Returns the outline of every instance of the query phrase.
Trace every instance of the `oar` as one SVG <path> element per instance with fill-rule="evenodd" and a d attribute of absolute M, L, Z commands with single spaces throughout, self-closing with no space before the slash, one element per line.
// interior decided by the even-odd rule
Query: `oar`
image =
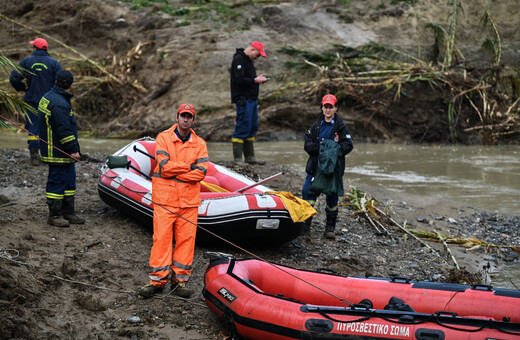
<path fill-rule="evenodd" d="M 258 182 L 235 191 L 236 193 L 240 193 L 244 191 L 254 187 L 260 185 L 285 174 L 284 172 L 280 172 L 280 173 L 274 175 Z M 155 160 L 155 157 L 149 154 L 148 153 L 137 148 L 137 145 L 134 145 L 133 149 L 135 152 L 139 152 Z M 130 165 L 129 166 L 131 167 L 151 180 L 152 179 L 148 176 L 144 174 Z"/>
<path fill-rule="evenodd" d="M 137 168 L 132 165 L 131 164 L 130 160 L 127 164 L 127 167 L 130 168 L 134 169 L 136 171 L 140 174 L 145 177 L 149 180 L 150 180 L 151 182 L 152 178 Z"/>
<path fill-rule="evenodd" d="M 277 174 L 276 174 L 265 179 L 250 185 L 235 191 L 235 193 L 240 193 L 244 191 L 249 189 L 267 182 L 281 176 L 285 174 L 285 172 L 281 172 Z"/>
<path fill-rule="evenodd" d="M 135 144 L 133 148 L 134 152 L 139 152 L 149 157 L 154 160 L 155 160 L 155 157 L 146 152 L 139 149 L 138 149 L 136 145 Z"/>

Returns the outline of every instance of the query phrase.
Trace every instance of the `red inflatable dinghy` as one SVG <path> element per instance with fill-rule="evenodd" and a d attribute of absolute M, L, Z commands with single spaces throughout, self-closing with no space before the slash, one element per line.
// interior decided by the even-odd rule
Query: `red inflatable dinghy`
<path fill-rule="evenodd" d="M 327 273 L 299 270 L 254 259 L 243 260 L 215 257 L 207 268 L 203 293 L 208 306 L 237 334 L 248 339 L 458 339 L 507 339 L 520 338 L 520 291 L 496 288 L 485 285 L 468 285 L 414 281 L 400 278 L 390 279 L 380 278 L 346 277 Z"/>
<path fill-rule="evenodd" d="M 277 243 L 291 240 L 297 237 L 301 231 L 301 223 L 294 223 L 280 196 L 270 193 L 271 189 L 263 185 L 258 185 L 252 180 L 227 168 L 210 162 L 206 177 L 201 185 L 201 195 L 202 203 L 199 208 L 198 221 L 199 226 L 228 240 L 236 243 L 261 242 Z M 117 157 L 124 156 L 131 163 L 115 167 L 110 165 L 108 160 L 102 170 L 103 174 L 98 183 L 98 191 L 101 198 L 106 204 L 119 210 L 126 215 L 148 226 L 153 226 L 153 209 L 151 176 L 156 164 L 153 158 L 155 154 L 155 140 L 147 137 L 132 142 L 112 155 Z M 197 234 L 197 242 L 205 242 L 209 243 L 220 242 L 219 239 L 199 228 Z"/>

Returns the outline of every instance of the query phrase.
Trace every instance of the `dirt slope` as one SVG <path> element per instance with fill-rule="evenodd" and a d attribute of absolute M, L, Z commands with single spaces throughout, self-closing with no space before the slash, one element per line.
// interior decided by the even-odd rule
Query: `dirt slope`
<path fill-rule="evenodd" d="M 124 82 L 98 83 L 88 76 L 102 74 L 92 68 L 79 78 L 76 100 L 81 128 L 104 136 L 122 134 L 129 136 L 153 135 L 170 125 L 175 108 L 182 102 L 191 102 L 200 110 L 199 129 L 202 136 L 211 141 L 229 140 L 234 124 L 234 111 L 229 102 L 228 68 L 235 48 L 244 47 L 252 40 L 264 41 L 269 57 L 256 63 L 258 72 L 269 74 L 274 79 L 262 87 L 261 93 L 266 94 L 291 81 L 311 80 L 298 78 L 297 74 L 288 74 L 283 64 L 298 59 L 280 52 L 281 47 L 291 47 L 319 53 L 331 50 L 334 43 L 354 47 L 373 41 L 416 55 L 418 50 L 417 37 L 420 36 L 422 54 L 432 58 L 433 37 L 423 26 L 428 23 L 448 24 L 446 0 L 418 1 L 414 9 L 404 3 L 376 0 L 343 2 L 337 1 L 284 1 L 255 3 L 232 1 L 232 7 L 212 7 L 203 15 L 171 16 L 152 6 L 135 12 L 128 4 L 115 1 L 88 0 L 84 1 L 63 0 L 38 1 L 24 0 L 3 3 L 1 12 L 24 26 L 5 21 L 0 32 L 0 52 L 16 61 L 30 53 L 28 41 L 39 35 L 35 30 L 49 35 L 51 53 L 67 67 L 76 70 L 85 69 L 87 63 L 78 61 L 78 55 L 51 39 L 56 38 L 81 54 L 99 62 Z M 428 86 L 406 89 L 407 96 L 400 102 L 393 102 L 393 95 L 375 92 L 361 100 L 355 96 L 343 105 L 342 112 L 360 140 L 446 141 L 446 92 L 432 93 Z M 296 93 L 265 104 L 261 107 L 259 139 L 290 139 L 301 135 L 315 118 L 319 94 Z M 459 16 L 458 30 L 459 48 L 475 63 L 483 57 L 478 26 L 485 0 L 463 1 L 464 15 Z M 504 62 L 514 65 L 518 63 L 515 52 L 520 41 L 516 32 L 519 20 L 510 1 L 493 2 L 491 13 L 501 32 Z M 177 7 L 194 8 L 193 1 L 174 2 Z M 373 112 L 383 112 L 387 115 L 379 118 Z M 431 97 L 423 98 L 420 93 L 431 93 Z M 434 117 L 432 122 L 425 122 L 425 117 Z"/>

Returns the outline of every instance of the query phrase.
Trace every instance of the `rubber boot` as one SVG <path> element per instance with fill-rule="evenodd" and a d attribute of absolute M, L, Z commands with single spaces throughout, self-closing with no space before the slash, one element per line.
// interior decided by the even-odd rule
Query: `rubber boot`
<path fill-rule="evenodd" d="M 181 282 L 172 282 L 172 292 L 173 294 L 183 298 L 188 298 L 193 294 L 193 290 L 190 289 L 186 287 L 187 282 L 183 281 Z"/>
<path fill-rule="evenodd" d="M 309 234 L 310 232 L 311 225 L 312 223 L 313 217 L 311 217 L 309 218 L 303 222 L 302 234 Z"/>
<path fill-rule="evenodd" d="M 165 282 L 156 282 L 152 283 L 149 283 L 139 289 L 138 294 L 145 298 L 149 298 L 156 294 L 161 292 L 164 290 L 165 286 Z"/>
<path fill-rule="evenodd" d="M 325 229 L 325 237 L 329 239 L 335 239 L 335 233 L 334 233 L 337 217 L 337 215 L 327 215 L 327 217 Z"/>
<path fill-rule="evenodd" d="M 62 213 L 62 205 L 63 203 L 61 199 L 47 199 L 47 203 L 49 207 L 49 215 L 48 224 L 58 227 L 60 227 L 65 228 L 70 226 L 69 221 L 63 218 Z"/>
<path fill-rule="evenodd" d="M 245 165 L 242 159 L 242 156 L 244 144 L 242 143 L 237 142 L 233 142 L 233 155 L 235 164 L 241 166 Z"/>
<path fill-rule="evenodd" d="M 40 165 L 40 161 L 39 150 L 37 149 L 29 149 L 30 153 L 30 161 L 31 165 L 35 166 L 39 166 Z"/>
<path fill-rule="evenodd" d="M 256 159 L 254 152 L 254 142 L 252 141 L 245 140 L 244 143 L 244 149 L 245 162 L 251 164 L 257 164 L 262 165 L 266 163 L 265 160 Z"/>
<path fill-rule="evenodd" d="M 65 196 L 63 200 L 63 217 L 71 224 L 83 224 L 85 223 L 85 219 L 76 215 L 75 212 L 75 196 Z"/>

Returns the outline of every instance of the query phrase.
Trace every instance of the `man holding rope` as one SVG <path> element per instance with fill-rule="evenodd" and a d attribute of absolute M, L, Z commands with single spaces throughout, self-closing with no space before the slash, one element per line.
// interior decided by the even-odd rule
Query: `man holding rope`
<path fill-rule="evenodd" d="M 69 227 L 69 223 L 76 224 L 84 224 L 85 220 L 75 214 L 74 202 L 76 191 L 76 174 L 75 163 L 80 157 L 80 148 L 78 140 L 78 130 L 75 116 L 72 110 L 70 101 L 73 96 L 71 92 L 74 80 L 72 74 L 68 71 L 61 71 L 57 73 L 55 86 L 42 97 L 38 105 L 39 133 L 41 139 L 40 150 L 42 161 L 49 166 L 48 180 L 46 186 L 46 196 L 49 209 L 49 224 L 58 227 Z"/>
<path fill-rule="evenodd" d="M 139 294 L 146 298 L 150 297 L 164 289 L 168 280 L 168 276 L 172 271 L 171 282 L 174 295 L 186 298 L 193 293 L 185 286 L 191 274 L 197 228 L 198 208 L 201 204 L 200 191 L 200 183 L 205 177 L 209 162 L 207 149 L 205 141 L 196 135 L 192 128 L 195 122 L 195 107 L 191 104 L 182 104 L 177 111 L 177 123 L 169 129 L 158 134 L 156 141 L 156 152 L 155 156 L 156 164 L 152 180 L 152 200 L 154 204 L 154 225 L 153 244 L 150 256 L 150 266 L 149 283 L 139 289 Z M 175 249 L 171 246 L 175 238 Z"/>

